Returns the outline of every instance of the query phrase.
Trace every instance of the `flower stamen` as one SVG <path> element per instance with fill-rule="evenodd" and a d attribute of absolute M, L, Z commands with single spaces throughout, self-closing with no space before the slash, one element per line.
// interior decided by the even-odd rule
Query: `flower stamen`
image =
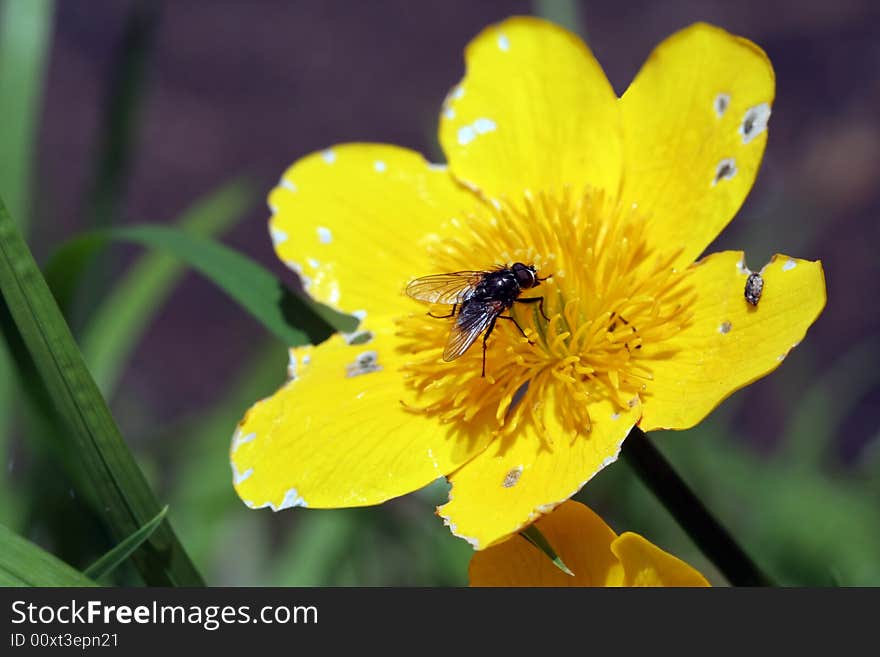
<path fill-rule="evenodd" d="M 488 340 L 486 377 L 480 377 L 482 350 L 476 345 L 454 362 L 442 361 L 443 348 L 456 317 L 441 321 L 417 312 L 398 319 L 399 348 L 412 357 L 404 368 L 414 396 L 405 406 L 413 411 L 437 416 L 446 422 L 488 421 L 496 433 L 510 434 L 525 420 L 537 428 L 542 440 L 552 444 L 553 436 L 547 435 L 545 417 L 549 385 L 565 391 L 555 396 L 567 402 L 555 409 L 568 436 L 588 436 L 592 422 L 588 408 L 595 402 L 608 399 L 621 410 L 631 406 L 654 378 L 643 347 L 659 344 L 678 333 L 692 317 L 687 308 L 696 296 L 686 274 L 672 267 L 680 252 L 656 250 L 644 240 L 646 217 L 590 188 L 579 196 L 568 187 L 559 197 L 527 191 L 517 205 L 504 199 L 485 216 L 469 216 L 449 221 L 448 239 L 438 239 L 428 244 L 437 272 L 487 268 L 519 262 L 535 265 L 540 277 L 551 276 L 522 297 L 543 295 L 546 321 L 535 306 L 515 303 L 510 312 L 527 337 L 506 322 L 499 322 Z"/>

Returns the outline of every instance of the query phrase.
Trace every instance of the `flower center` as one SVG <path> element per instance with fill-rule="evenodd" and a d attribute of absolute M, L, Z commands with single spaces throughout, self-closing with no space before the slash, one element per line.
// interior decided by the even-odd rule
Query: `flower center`
<path fill-rule="evenodd" d="M 402 350 L 412 355 L 403 372 L 416 394 L 407 407 L 452 422 L 486 421 L 500 431 L 511 431 L 524 421 L 533 423 L 545 439 L 552 442 L 541 419 L 548 386 L 555 386 L 556 414 L 572 437 L 590 432 L 590 402 L 610 399 L 620 410 L 635 403 L 653 378 L 643 346 L 660 343 L 677 333 L 691 317 L 689 310 L 694 294 L 685 274 L 672 267 L 679 252 L 658 250 L 643 240 L 645 218 L 635 206 L 626 208 L 600 191 L 589 190 L 579 195 L 568 193 L 559 198 L 527 192 L 521 204 L 499 203 L 491 215 L 452 219 L 444 238 L 432 239 L 428 245 L 437 273 L 511 266 L 515 261 L 535 266 L 539 277 L 551 277 L 534 288 L 523 290 L 520 299 L 543 296 L 544 319 L 538 304 L 514 303 L 508 314 L 526 334 L 525 338 L 512 321 L 498 321 L 486 345 L 486 377 L 482 377 L 482 337 L 460 358 L 446 363 L 441 355 L 456 318 L 435 319 L 414 306 L 414 313 L 397 321 Z M 432 314 L 447 315 L 450 308 L 437 306 Z"/>

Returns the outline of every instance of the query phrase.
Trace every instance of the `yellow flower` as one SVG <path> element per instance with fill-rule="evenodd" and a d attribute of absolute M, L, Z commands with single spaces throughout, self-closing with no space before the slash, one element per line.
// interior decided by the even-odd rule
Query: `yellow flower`
<path fill-rule="evenodd" d="M 703 575 L 686 563 L 659 548 L 638 534 L 627 532 L 619 536 L 595 513 L 584 504 L 568 500 L 550 514 L 535 523 L 574 575 L 567 575 L 557 568 L 548 557 L 524 539 L 516 538 L 475 554 L 471 561 L 469 572 L 471 586 L 584 586 L 703 587 L 710 585 Z"/>
<path fill-rule="evenodd" d="M 296 161 L 270 195 L 271 232 L 279 258 L 300 274 L 313 297 L 363 318 L 357 335 L 337 335 L 319 346 L 291 349 L 289 383 L 251 408 L 235 432 L 231 452 L 235 489 L 251 508 L 370 506 L 418 489 L 444 475 L 453 483 L 449 502 L 438 510 L 453 532 L 480 550 L 504 539 L 569 498 L 618 455 L 622 442 L 635 423 L 645 430 L 692 427 L 730 394 L 776 368 L 825 306 L 825 288 L 821 264 L 777 255 L 763 268 L 764 294 L 756 306 L 743 297 L 749 272 L 742 252 L 721 252 L 693 263 L 738 210 L 753 182 L 762 157 L 774 88 L 774 73 L 764 53 L 751 42 L 702 23 L 671 36 L 656 49 L 620 100 L 587 47 L 569 32 L 539 19 L 513 18 L 483 31 L 466 49 L 467 76 L 450 93 L 442 109 L 439 132 L 449 167 L 430 164 L 414 152 L 388 145 L 346 143 Z M 426 306 L 404 295 L 406 283 L 425 274 L 484 269 L 520 260 L 553 277 L 525 294 L 543 296 L 547 322 L 533 305 L 515 305 L 511 312 L 530 337 L 523 337 L 510 322 L 499 322 L 489 341 L 486 378 L 482 378 L 480 344 L 452 363 L 441 359 L 453 320 L 428 317 Z"/>

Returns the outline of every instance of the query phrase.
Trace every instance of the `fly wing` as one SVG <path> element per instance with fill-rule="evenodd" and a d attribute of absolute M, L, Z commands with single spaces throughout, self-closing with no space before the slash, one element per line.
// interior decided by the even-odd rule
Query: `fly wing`
<path fill-rule="evenodd" d="M 461 271 L 457 272 L 431 275 L 415 279 L 408 284 L 406 288 L 407 295 L 415 299 L 430 303 L 446 304 L 450 305 L 462 303 L 470 298 L 477 286 L 484 276 L 484 272 L 476 271 Z"/>
<path fill-rule="evenodd" d="M 454 324 L 445 348 L 443 356 L 445 361 L 452 361 L 463 355 L 474 342 L 492 323 L 495 319 L 504 309 L 504 304 L 499 301 L 476 302 L 472 301 L 462 308 Z"/>

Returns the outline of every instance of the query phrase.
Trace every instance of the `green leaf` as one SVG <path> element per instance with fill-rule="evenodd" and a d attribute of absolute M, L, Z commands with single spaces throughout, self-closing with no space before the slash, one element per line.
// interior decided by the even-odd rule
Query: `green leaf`
<path fill-rule="evenodd" d="M 75 455 L 79 470 L 74 477 L 78 482 L 90 482 L 82 493 L 100 514 L 114 538 L 121 541 L 153 518 L 161 510 L 155 497 L 126 445 L 112 416 L 91 375 L 54 299 L 17 227 L 0 200 L 0 289 L 24 343 L 66 429 L 54 438 L 68 443 L 66 451 Z M 133 554 L 134 563 L 146 583 L 152 585 L 200 585 L 202 581 L 166 519 L 149 541 Z"/>
<path fill-rule="evenodd" d="M 47 280 L 60 299 L 68 298 L 69 290 L 65 282 L 75 278 L 92 253 L 112 240 L 130 242 L 161 250 L 178 258 L 199 272 L 225 292 L 287 346 L 321 343 L 335 331 L 352 332 L 358 325 L 357 319 L 334 310 L 288 288 L 257 262 L 219 243 L 178 229 L 155 225 L 140 225 L 92 232 L 66 243 L 53 257 L 46 269 Z"/>
<path fill-rule="evenodd" d="M 534 524 L 519 532 L 521 536 L 547 556 L 556 567 L 569 576 L 574 576 L 574 574 L 566 565 L 546 538 Z"/>
<path fill-rule="evenodd" d="M 183 261 L 163 252 L 153 252 L 144 255 L 113 288 L 92 315 L 81 339 L 83 355 L 96 382 L 104 395 L 110 396 L 134 349 L 158 312 L 186 271 Z M 176 223 L 179 228 L 198 236 L 212 236 L 224 232 L 242 217 L 255 198 L 253 188 L 243 181 L 235 181 L 200 200 L 184 213 Z"/>
<path fill-rule="evenodd" d="M 81 573 L 38 546 L 12 532 L 5 525 L 0 525 L 0 586 L 69 587 L 94 587 L 96 583 Z"/>
<path fill-rule="evenodd" d="M 0 117 L 4 117 L 0 124 L 0 192 L 7 201 L 23 232 L 27 233 L 31 223 L 34 164 L 36 153 L 37 123 L 41 114 L 42 99 L 49 52 L 52 39 L 53 0 L 3 0 L 0 4 Z M 15 406 L 13 378 L 13 364 L 5 346 L 0 345 L 0 462 L 7 458 L 10 425 Z M 8 490 L 6 468 L 0 470 L 0 519 L 16 526 L 21 510 Z"/>
<path fill-rule="evenodd" d="M 361 509 L 335 509 L 331 510 L 313 510 L 303 515 L 271 563 L 271 575 L 267 580 L 277 586 L 319 586 L 327 584 L 340 563 L 353 557 L 351 547 L 358 533 L 364 531 L 364 517 Z"/>
<path fill-rule="evenodd" d="M 37 123 L 40 117 L 45 74 L 52 37 L 52 22 L 55 3 L 51 0 L 5 0 L 0 6 L 0 116 L 4 117 L 0 125 L 0 193 L 6 201 L 11 214 L 16 218 L 23 232 L 27 232 L 31 216 L 32 179 L 36 152 Z"/>
<path fill-rule="evenodd" d="M 102 229 L 118 223 L 123 200 L 138 142 L 142 112 L 145 106 L 151 63 L 159 30 L 164 3 L 151 0 L 136 0 L 127 4 L 124 24 L 120 38 L 108 60 L 109 68 L 97 124 L 100 128 L 92 150 L 95 157 L 87 186 L 86 211 L 92 228 Z M 111 280 L 112 262 L 99 254 L 89 265 L 77 290 L 76 302 L 64 310 L 75 335 L 80 335 L 94 308 L 104 296 Z"/>
<path fill-rule="evenodd" d="M 137 127 L 146 89 L 147 74 L 160 22 L 161 4 L 147 0 L 137 0 L 128 13 L 122 38 L 111 60 L 113 68 L 101 122 L 103 127 L 97 147 L 93 181 L 88 205 L 90 209 L 94 226 L 105 227 L 114 223 L 135 148 Z"/>
<path fill-rule="evenodd" d="M 155 517 L 108 552 L 83 571 L 84 575 L 95 580 L 99 579 L 110 573 L 123 562 L 153 534 L 160 525 L 167 514 L 168 506 L 166 505 Z"/>

